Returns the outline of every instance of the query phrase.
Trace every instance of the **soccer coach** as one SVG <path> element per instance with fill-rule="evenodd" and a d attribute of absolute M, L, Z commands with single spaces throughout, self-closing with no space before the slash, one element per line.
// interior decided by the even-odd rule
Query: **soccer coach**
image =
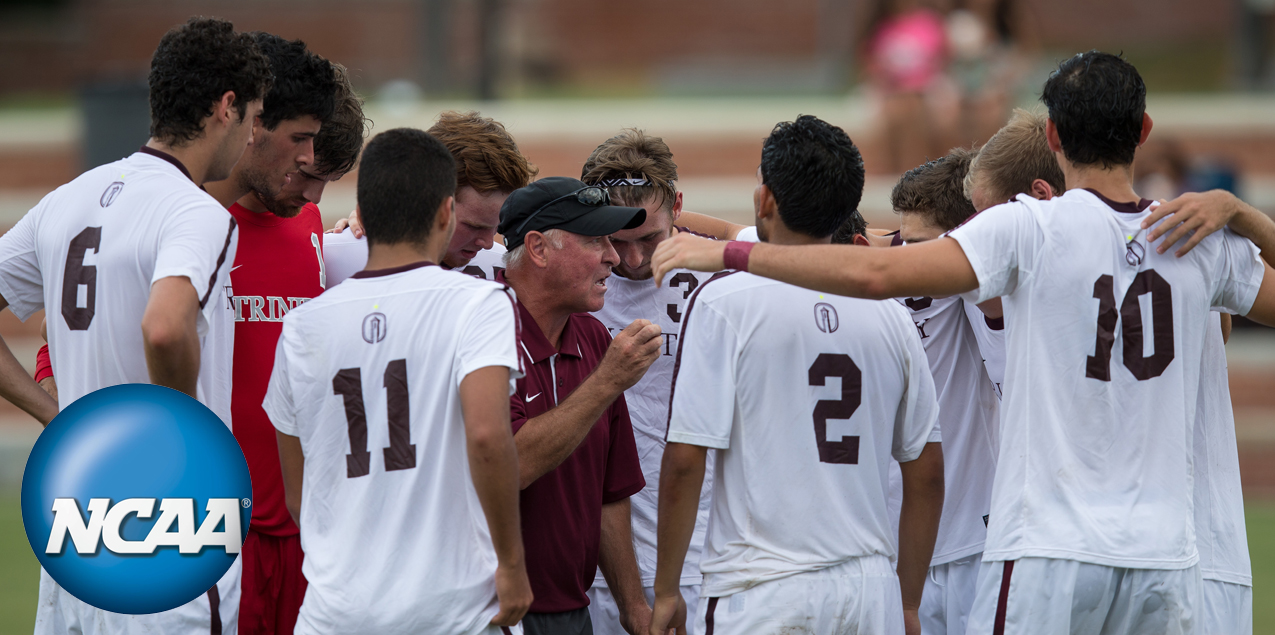
<path fill-rule="evenodd" d="M 619 258 L 608 237 L 613 232 L 640 226 L 646 217 L 643 209 L 611 206 L 607 190 L 564 177 L 549 177 L 513 192 L 502 206 L 499 232 L 505 237 L 507 269 L 497 277 L 515 290 L 520 324 L 519 347 L 525 374 L 511 397 L 510 417 L 519 459 L 523 539 L 526 546 L 527 568 L 535 599 L 523 622 L 527 635 L 592 634 L 587 594 L 599 566 L 615 595 L 623 626 L 629 633 L 644 633 L 652 615 L 643 593 L 632 542 L 629 498 L 645 486 L 623 391 L 635 384 L 659 355 L 663 342 L 658 325 L 637 319 L 612 340 L 604 325 L 588 313 L 602 308 L 607 280 Z"/>

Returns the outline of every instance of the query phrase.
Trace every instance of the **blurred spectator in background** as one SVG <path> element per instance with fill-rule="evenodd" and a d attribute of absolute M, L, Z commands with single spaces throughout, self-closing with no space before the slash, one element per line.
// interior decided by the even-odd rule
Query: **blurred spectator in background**
<path fill-rule="evenodd" d="M 1188 169 L 1186 156 L 1178 141 L 1171 139 L 1157 139 L 1151 138 L 1136 153 L 1134 168 L 1136 192 L 1152 200 L 1167 200 L 1175 198 L 1184 191 Z"/>
<path fill-rule="evenodd" d="M 956 146 L 984 142 L 997 132 L 1007 119 L 1021 80 L 1030 69 L 1034 52 L 1038 47 L 1036 27 L 1028 18 L 1026 5 L 1018 0 L 957 0 L 954 9 L 947 15 L 946 30 L 951 58 L 949 73 L 960 95 L 960 107 L 956 137 L 947 144 Z"/>
<path fill-rule="evenodd" d="M 867 26 L 864 53 L 872 92 L 878 102 L 888 160 L 885 169 L 897 173 L 944 154 L 959 116 L 958 94 L 945 71 L 949 59 L 947 35 L 942 12 L 946 7 L 935 0 L 878 0 Z"/>

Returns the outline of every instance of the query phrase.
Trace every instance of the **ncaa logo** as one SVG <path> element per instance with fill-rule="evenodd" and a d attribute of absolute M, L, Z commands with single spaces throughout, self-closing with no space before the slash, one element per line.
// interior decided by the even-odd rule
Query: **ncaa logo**
<path fill-rule="evenodd" d="M 827 333 L 833 333 L 839 328 L 839 319 L 836 310 L 832 305 L 825 303 L 817 303 L 814 307 L 814 315 L 816 324 L 820 331 Z"/>
<path fill-rule="evenodd" d="M 100 199 L 100 205 L 104 208 L 109 207 L 116 199 L 124 187 L 124 183 L 121 181 L 115 181 L 109 185 L 107 189 L 103 193 Z"/>
<path fill-rule="evenodd" d="M 386 316 L 379 312 L 375 312 L 366 316 L 362 325 L 362 336 L 365 341 L 370 344 L 378 343 L 383 340 L 386 334 L 387 324 Z"/>
<path fill-rule="evenodd" d="M 246 461 L 230 429 L 209 409 L 183 393 L 157 385 L 131 384 L 100 389 L 72 403 L 51 422 L 37 441 L 28 459 L 22 485 L 22 514 L 27 537 L 42 566 L 63 589 L 92 606 L 115 613 L 148 614 L 176 608 L 206 593 L 235 564 L 250 523 L 252 488 Z"/>

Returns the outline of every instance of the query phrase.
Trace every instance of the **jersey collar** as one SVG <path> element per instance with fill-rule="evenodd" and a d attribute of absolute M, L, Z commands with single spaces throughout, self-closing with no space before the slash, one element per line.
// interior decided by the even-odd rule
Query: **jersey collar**
<path fill-rule="evenodd" d="M 139 152 L 153 156 L 170 163 L 177 167 L 185 176 L 193 182 L 193 178 L 191 174 L 180 160 L 168 153 L 143 145 L 139 148 Z"/>

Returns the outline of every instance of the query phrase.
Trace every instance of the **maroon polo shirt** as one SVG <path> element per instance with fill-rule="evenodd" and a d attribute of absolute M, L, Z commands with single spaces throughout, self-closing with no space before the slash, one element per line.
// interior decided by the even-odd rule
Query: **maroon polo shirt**
<path fill-rule="evenodd" d="M 586 593 L 593 583 L 598 563 L 602 505 L 627 499 L 645 486 L 626 403 L 622 394 L 605 411 L 582 442 L 565 461 L 520 492 L 521 523 L 529 577 L 534 596 L 531 612 L 550 613 L 577 610 L 590 604 Z M 515 393 L 511 397 L 511 423 L 515 434 L 526 421 L 546 412 L 568 397 L 600 363 L 612 339 L 605 327 L 595 318 L 584 312 L 570 315 L 557 348 L 552 347 L 526 308 L 517 302 L 521 324 L 520 347 L 525 377 L 518 380 Z M 505 283 L 502 271 L 496 279 Z"/>

